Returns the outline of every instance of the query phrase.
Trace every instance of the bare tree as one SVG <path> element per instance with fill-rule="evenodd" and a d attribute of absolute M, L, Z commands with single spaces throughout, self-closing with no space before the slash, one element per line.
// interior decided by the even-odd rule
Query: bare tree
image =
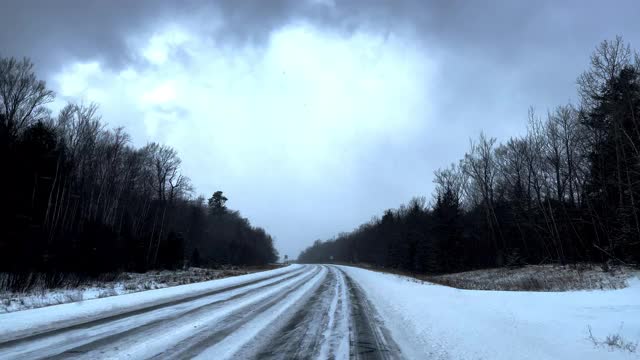
<path fill-rule="evenodd" d="M 149 143 L 142 150 L 148 154 L 149 168 L 151 176 L 149 180 L 156 194 L 158 200 L 164 201 L 169 199 L 171 189 L 179 185 L 184 186 L 186 182 L 180 179 L 179 168 L 181 162 L 175 150 L 168 146 L 162 145 L 155 143 Z"/>
<path fill-rule="evenodd" d="M 26 58 L 19 60 L 12 58 L 0 58 L 0 100 L 2 107 L 1 112 L 5 114 L 2 118 L 2 126 L 6 128 L 9 134 L 16 134 L 33 121 L 45 118 L 49 113 L 44 105 L 53 101 L 54 93 L 46 88 L 45 82 L 37 79 L 33 69 L 33 64 Z"/>
<path fill-rule="evenodd" d="M 564 201 L 565 185 L 565 171 L 564 167 L 565 163 L 565 157 L 562 131 L 558 120 L 553 114 L 549 113 L 548 115 L 548 119 L 544 125 L 545 137 L 544 147 L 545 149 L 544 157 L 546 161 L 547 167 L 550 173 L 548 177 L 554 180 L 549 185 L 551 191 L 555 193 L 556 201 Z"/>
<path fill-rule="evenodd" d="M 638 60 L 638 55 L 633 53 L 629 45 L 624 43 L 622 36 L 617 36 L 613 41 L 606 40 L 600 43 L 592 54 L 590 60 L 591 68 L 580 75 L 578 79 L 578 92 L 581 97 L 582 105 L 590 108 L 596 105 L 595 99 L 597 99 L 601 92 L 623 68 L 629 66 L 635 60 L 635 67 L 639 67 Z"/>
<path fill-rule="evenodd" d="M 465 155 L 463 169 L 472 181 L 473 187 L 467 189 L 479 191 L 481 198 L 481 205 L 484 209 L 487 223 L 490 231 L 490 236 L 497 250 L 502 248 L 504 243 L 497 217 L 495 213 L 495 200 L 494 195 L 496 175 L 496 169 L 495 150 L 494 146 L 496 142 L 496 138 L 488 138 L 481 132 L 478 142 L 471 142 L 471 151 Z"/>
<path fill-rule="evenodd" d="M 461 168 L 461 167 L 451 164 L 449 168 L 439 169 L 434 172 L 434 179 L 433 181 L 436 185 L 436 196 L 442 197 L 446 193 L 452 194 L 458 201 L 462 201 L 465 176 Z"/>

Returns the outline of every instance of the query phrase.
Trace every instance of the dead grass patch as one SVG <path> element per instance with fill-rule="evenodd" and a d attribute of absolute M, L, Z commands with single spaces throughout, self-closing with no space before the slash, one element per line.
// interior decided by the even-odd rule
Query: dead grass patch
<path fill-rule="evenodd" d="M 597 264 L 551 265 L 532 265 L 514 268 L 499 268 L 476 270 L 450 274 L 438 275 L 428 275 L 412 273 L 395 269 L 379 268 L 364 264 L 345 264 L 371 270 L 411 277 L 417 281 L 433 283 L 460 289 L 477 290 L 526 291 L 558 291 L 620 289 L 628 286 L 627 280 L 637 272 L 633 269 L 624 267 L 612 267 L 605 271 Z"/>

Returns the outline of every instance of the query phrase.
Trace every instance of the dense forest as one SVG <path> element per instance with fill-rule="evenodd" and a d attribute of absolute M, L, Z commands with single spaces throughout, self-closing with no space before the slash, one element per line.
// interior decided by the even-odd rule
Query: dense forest
<path fill-rule="evenodd" d="M 300 262 L 358 262 L 416 272 L 443 273 L 477 268 L 526 264 L 588 262 L 638 264 L 640 259 L 640 58 L 621 38 L 599 44 L 592 55 L 590 68 L 579 76 L 577 82 L 579 103 L 560 106 L 541 117 L 530 109 L 526 134 L 501 143 L 482 134 L 470 143 L 470 148 L 459 163 L 434 172 L 435 194 L 429 203 L 423 198 L 417 198 L 395 210 L 390 210 L 353 231 L 324 242 L 319 240 L 300 254 Z"/>
<path fill-rule="evenodd" d="M 0 159 L 3 171 L 0 177 L 0 271 L 19 273 L 38 272 L 99 274 L 124 270 L 143 271 L 153 268 L 176 268 L 188 264 L 198 266 L 216 266 L 222 264 L 251 265 L 265 264 L 278 260 L 272 239 L 263 229 L 253 226 L 237 212 L 226 208 L 227 198 L 219 190 L 207 201 L 202 197 L 194 198 L 189 179 L 180 171 L 181 160 L 173 148 L 152 142 L 141 148 L 132 147 L 128 134 L 121 128 L 109 129 L 101 119 L 96 105 L 67 104 L 57 115 L 45 106 L 54 100 L 54 94 L 34 72 L 33 65 L 28 59 L 0 58 Z"/>

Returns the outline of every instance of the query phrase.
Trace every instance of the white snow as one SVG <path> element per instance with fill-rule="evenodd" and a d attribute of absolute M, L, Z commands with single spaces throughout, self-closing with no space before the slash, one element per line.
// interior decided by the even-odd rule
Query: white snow
<path fill-rule="evenodd" d="M 76 286 L 63 286 L 53 289 L 47 289 L 42 282 L 25 292 L 0 291 L 0 314 L 5 313 L 48 306 L 125 294 L 199 282 L 219 279 L 232 276 L 242 275 L 258 271 L 257 269 L 245 268 L 208 269 L 191 267 L 187 269 L 177 270 L 151 270 L 144 273 L 122 273 L 115 281 L 87 280 Z M 0 273 L 0 285 L 4 279 L 9 274 Z"/>
<path fill-rule="evenodd" d="M 201 294 L 248 282 L 265 278 L 296 269 L 300 265 L 291 265 L 279 269 L 191 284 L 108 297 L 51 306 L 36 309 L 0 314 L 0 342 L 11 340 L 27 335 L 107 317 Z"/>
<path fill-rule="evenodd" d="M 640 342 L 640 280 L 636 277 L 629 279 L 629 287 L 617 290 L 601 290 L 558 292 L 524 292 L 461 290 L 417 281 L 406 277 L 344 266 L 344 270 L 360 285 L 380 314 L 405 356 L 411 359 L 431 358 L 438 359 L 523 359 L 639 359 L 640 346 L 635 353 L 604 345 L 596 346 L 589 338 L 588 327 L 599 341 L 610 335 L 619 334 L 627 341 L 634 343 Z"/>

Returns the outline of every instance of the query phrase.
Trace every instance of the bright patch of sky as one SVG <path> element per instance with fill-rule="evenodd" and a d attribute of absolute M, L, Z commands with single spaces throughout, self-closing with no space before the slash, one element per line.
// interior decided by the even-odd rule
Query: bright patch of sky
<path fill-rule="evenodd" d="M 256 47 L 229 48 L 175 23 L 150 34 L 130 39 L 130 48 L 139 62 L 121 70 L 112 70 L 94 61 L 69 64 L 54 77 L 59 96 L 58 103 L 69 100 L 100 103 L 102 116 L 112 126 L 125 125 L 138 146 L 150 140 L 166 143 L 177 149 L 182 159 L 185 174 L 190 176 L 198 192 L 209 194 L 219 188 L 229 195 L 231 207 L 239 209 L 257 225 L 262 225 L 277 238 L 281 252 L 296 255 L 314 237 L 331 237 L 336 227 L 326 228 L 327 221 L 345 229 L 372 216 L 371 212 L 362 208 L 362 196 L 344 191 L 372 179 L 361 177 L 356 169 L 363 156 L 381 146 L 401 146 L 428 124 L 428 113 L 423 100 L 429 97 L 429 80 L 436 69 L 436 63 L 427 58 L 409 39 L 393 34 L 381 36 L 357 31 L 347 37 L 342 34 L 323 31 L 309 24 L 297 23 L 273 32 L 266 46 Z M 314 226 L 299 228 L 276 218 L 293 219 L 309 216 L 323 218 Z M 309 191 L 325 192 L 322 203 L 308 201 Z M 334 211 L 336 206 L 350 210 L 339 215 Z M 277 213 L 267 211 L 277 203 Z M 376 202 L 374 187 L 371 201 Z"/>

